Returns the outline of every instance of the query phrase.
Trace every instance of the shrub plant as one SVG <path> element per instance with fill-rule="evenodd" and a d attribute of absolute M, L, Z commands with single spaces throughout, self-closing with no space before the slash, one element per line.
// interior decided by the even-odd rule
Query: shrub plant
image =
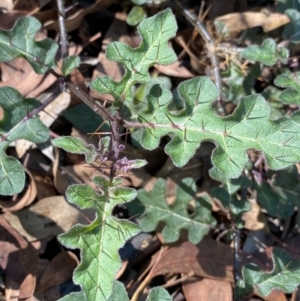
<path fill-rule="evenodd" d="M 124 285 L 114 279 L 121 266 L 119 250 L 127 241 L 141 231 L 154 231 L 161 220 L 165 224 L 162 234 L 166 243 L 177 241 L 183 228 L 188 232 L 188 239 L 196 245 L 218 223 L 211 213 L 211 197 L 196 197 L 194 213 L 189 215 L 187 208 L 189 202 L 196 192 L 196 183 L 188 177 L 178 184 L 175 201 L 172 205 L 166 204 L 165 197 L 166 181 L 158 178 L 151 192 L 122 187 L 118 171 L 129 172 L 148 163 L 142 159 L 129 160 L 122 152 L 124 148 L 120 135 L 124 129 L 135 130 L 140 134 L 140 145 L 147 150 L 153 150 L 160 146 L 162 137 L 169 137 L 164 149 L 176 167 L 183 167 L 192 158 L 202 142 L 209 141 L 215 144 L 211 159 L 214 167 L 210 172 L 211 177 L 221 182 L 221 186 L 213 188 L 211 195 L 217 197 L 229 211 L 231 220 L 235 230 L 233 237 L 243 227 L 242 214 L 252 209 L 246 197 L 238 198 L 236 193 L 253 184 L 246 175 L 253 168 L 246 152 L 252 149 L 261 153 L 270 170 L 276 171 L 274 186 L 280 187 L 276 191 L 267 183 L 257 183 L 255 188 L 263 208 L 271 215 L 275 207 L 264 197 L 266 192 L 275 195 L 280 203 L 278 194 L 280 189 L 289 188 L 288 178 L 298 182 L 298 174 L 293 164 L 300 161 L 300 114 L 297 110 L 293 114 L 275 119 L 270 118 L 270 105 L 261 94 L 244 95 L 232 114 L 219 117 L 214 108 L 214 103 L 221 93 L 208 76 L 199 76 L 180 83 L 177 90 L 183 102 L 183 108 L 176 111 L 170 109 L 172 94 L 167 88 L 159 84 L 150 84 L 146 108 L 133 105 L 132 86 L 152 83 L 148 69 L 155 64 L 167 65 L 176 61 L 176 55 L 167 42 L 176 35 L 177 27 L 175 17 L 169 8 L 151 17 L 143 20 L 137 28 L 142 42 L 134 50 L 124 43 L 113 42 L 107 47 L 106 55 L 108 59 L 122 64 L 126 73 L 118 83 L 106 76 L 100 77 L 91 83 L 91 88 L 100 93 L 109 93 L 116 99 L 108 110 L 97 103 L 92 103 L 87 95 L 84 100 L 110 124 L 111 135 L 100 139 L 98 149 L 93 144 L 88 145 L 76 137 L 62 137 L 52 140 L 53 145 L 72 153 L 84 154 L 86 163 L 92 163 L 98 158 L 109 163 L 109 172 L 106 177 L 94 177 L 93 182 L 98 188 L 97 192 L 85 184 L 70 185 L 66 193 L 67 200 L 81 209 L 92 208 L 96 211 L 95 219 L 88 225 L 76 225 L 57 239 L 66 247 L 80 250 L 80 263 L 74 272 L 73 281 L 80 286 L 81 291 L 70 294 L 60 300 L 129 300 Z M 35 99 L 26 99 L 12 88 L 4 87 L 0 89 L 0 105 L 5 113 L 0 123 L 0 195 L 12 195 L 23 190 L 25 176 L 22 165 L 4 152 L 10 143 L 19 139 L 24 139 L 37 143 L 46 141 L 49 137 L 48 129 L 39 121 L 38 114 L 47 104 L 40 105 Z M 25 57 L 36 72 L 41 74 L 56 68 L 55 56 L 59 46 L 50 39 L 35 42 L 35 36 L 41 25 L 35 18 L 25 17 L 19 19 L 11 30 L 0 30 L 0 60 L 4 62 L 19 57 Z M 272 272 L 266 273 L 253 264 L 245 265 L 242 270 L 242 278 L 237 281 L 235 289 L 235 300 L 240 300 L 255 290 L 262 296 L 266 296 L 276 287 L 289 294 L 300 284 L 300 262 L 281 249 L 274 248 L 272 255 L 273 267 Z M 288 48 L 279 47 L 273 39 L 267 38 L 259 45 L 248 46 L 240 55 L 246 59 L 270 66 L 280 63 L 285 64 L 289 58 Z M 274 82 L 278 87 L 285 88 L 278 98 L 285 104 L 299 105 L 299 73 L 293 74 L 286 69 Z M 142 215 L 140 227 L 131 221 L 118 219 L 111 214 L 116 205 L 134 201 Z M 73 68 L 79 65 L 79 58 L 74 56 L 63 60 L 61 81 L 68 85 L 67 77 Z M 155 288 L 150 291 L 147 300 L 171 300 L 169 293 L 164 288 Z M 294 207 L 298 205 L 299 200 L 290 198 L 289 203 L 281 203 L 285 211 L 283 218 L 291 217 Z M 80 91 L 70 83 L 70 90 L 80 96 Z M 124 105 L 128 110 L 124 115 Z"/>

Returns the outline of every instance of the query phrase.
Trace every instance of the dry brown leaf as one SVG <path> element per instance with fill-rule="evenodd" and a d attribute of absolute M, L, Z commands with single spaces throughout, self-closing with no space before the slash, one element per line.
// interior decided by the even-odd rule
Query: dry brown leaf
<path fill-rule="evenodd" d="M 39 260 L 38 255 L 31 245 L 0 216 L 0 266 L 5 275 L 7 293 L 11 297 L 20 298 L 28 298 L 32 296 L 36 285 L 36 274 Z M 14 297 L 10 294 L 14 293 Z"/>
<path fill-rule="evenodd" d="M 40 84 L 44 77 L 44 75 L 36 74 L 26 59 L 22 58 L 17 58 L 9 62 L 1 62 L 2 80 L 0 83 L 0 87 L 7 86 L 14 88 L 20 92 L 24 96 L 28 95 L 32 91 Z M 39 33 L 38 35 L 41 37 L 46 38 L 46 35 Z"/>
<path fill-rule="evenodd" d="M 252 207 L 250 211 L 243 213 L 242 218 L 245 223 L 245 228 L 249 230 L 255 231 L 260 230 L 265 230 L 269 232 L 268 222 L 266 216 L 261 212 L 261 208 L 260 207 L 256 202 L 257 201 L 249 199 L 249 203 L 250 202 Z"/>
<path fill-rule="evenodd" d="M 36 292 L 45 290 L 55 285 L 63 283 L 71 279 L 74 270 L 78 264 L 78 260 L 75 254 L 71 252 L 67 251 L 63 251 L 51 260 L 41 276 L 40 280 L 37 284 Z"/>
<path fill-rule="evenodd" d="M 26 181 L 27 185 L 24 187 L 25 191 L 23 191 L 23 192 L 13 196 L 10 200 L 1 200 L 0 198 L 0 206 L 4 212 L 12 212 L 20 210 L 29 205 L 33 202 L 36 197 L 37 193 L 37 189 L 35 181 L 31 173 L 28 169 L 24 168 L 25 170 L 26 175 L 28 176 Z"/>
<path fill-rule="evenodd" d="M 195 281 L 185 281 L 182 285 L 183 292 L 186 299 L 186 301 L 221 301 L 219 300 L 226 301 L 232 301 L 233 299 L 232 291 L 232 287 L 230 283 L 222 281 L 210 279 L 195 279 Z"/>
<path fill-rule="evenodd" d="M 8 212 L 4 217 L 12 226 L 16 230 L 29 241 L 33 241 L 38 240 L 52 236 L 56 236 L 70 229 L 70 227 L 77 223 L 87 224 L 88 222 L 85 216 L 90 220 L 94 219 L 95 215 L 93 210 L 84 210 L 84 216 L 80 212 L 78 209 L 68 203 L 63 196 L 53 196 L 41 200 L 31 206 L 13 214 Z"/>
<path fill-rule="evenodd" d="M 257 295 L 261 298 L 266 301 L 288 301 L 286 296 L 283 292 L 282 290 L 278 289 L 273 289 L 270 293 L 270 294 L 266 296 L 263 296 Z"/>
<path fill-rule="evenodd" d="M 187 241 L 179 245 L 173 247 L 166 251 L 151 273 L 153 277 L 163 274 L 179 274 L 181 273 L 188 274 L 193 270 L 194 275 L 206 278 L 220 280 L 233 283 L 234 281 L 232 263 L 233 265 L 233 256 L 232 249 L 227 245 L 223 243 L 208 239 L 203 239 L 199 244 L 195 245 Z"/>
<path fill-rule="evenodd" d="M 222 22 L 226 24 L 226 28 L 229 32 L 236 33 L 240 32 L 247 29 L 259 26 L 263 27 L 264 32 L 268 32 L 284 25 L 290 22 L 290 20 L 286 15 L 279 13 L 252 12 L 246 12 L 242 13 L 233 13 L 222 16 L 215 19 L 215 21 Z"/>

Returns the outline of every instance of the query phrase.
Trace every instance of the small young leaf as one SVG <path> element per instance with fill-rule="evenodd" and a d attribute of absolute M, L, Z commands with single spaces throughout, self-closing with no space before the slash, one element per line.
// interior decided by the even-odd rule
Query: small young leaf
<path fill-rule="evenodd" d="M 166 185 L 166 180 L 158 178 L 153 189 L 150 193 L 143 189 L 139 189 L 137 200 L 143 206 L 141 214 L 146 214 L 146 216 L 142 218 L 140 225 L 145 232 L 149 232 L 154 230 L 159 222 L 162 221 L 166 223 L 162 233 L 166 242 L 175 242 L 179 237 L 181 229 L 186 229 L 189 233 L 188 238 L 192 243 L 197 244 L 209 231 L 216 222 L 211 215 L 211 203 L 209 198 L 195 198 L 196 188 L 195 182 L 191 178 L 187 178 L 180 182 L 176 190 L 176 198 L 174 204 L 168 205 L 165 199 Z M 193 199 L 195 199 L 195 213 L 189 214 L 187 210 L 188 204 Z"/>
<path fill-rule="evenodd" d="M 39 106 L 39 102 L 33 99 L 25 99 L 19 92 L 12 88 L 8 87 L 0 88 L 0 106 L 4 112 L 3 120 L 0 120 L 0 195 L 12 195 L 18 193 L 23 189 L 25 181 L 25 174 L 22 165 L 15 158 L 9 157 L 5 154 L 5 150 L 11 142 L 21 139 L 25 139 L 32 142 L 37 143 L 45 142 L 49 136 L 49 132 L 47 128 L 39 119 L 37 116 L 28 119 L 21 123 L 20 122 L 26 115 L 30 111 Z"/>
<path fill-rule="evenodd" d="M 35 37 L 37 33 L 41 28 L 40 22 L 36 19 L 32 17 L 22 17 L 17 20 L 13 28 L 7 31 L 5 30 L 0 30 L 0 61 L 10 61 L 18 57 L 22 57 L 26 58 L 36 73 L 42 74 L 55 67 L 55 56 L 59 46 L 51 39 L 45 39 L 41 41 L 35 41 Z"/>
<path fill-rule="evenodd" d="M 286 88 L 280 95 L 279 97 L 280 101 L 281 101 L 286 104 L 295 104 L 299 106 L 300 106 L 300 72 L 296 72 L 292 74 L 282 74 L 276 77 L 274 81 L 274 84 L 279 87 Z"/>
<path fill-rule="evenodd" d="M 288 49 L 284 48 L 278 48 L 276 42 L 272 39 L 269 38 L 264 40 L 261 46 L 253 45 L 247 47 L 246 49 L 241 52 L 241 56 L 249 60 L 256 61 L 260 62 L 268 66 L 272 66 L 274 65 L 279 61 L 283 62 L 281 63 L 286 63 L 289 57 L 289 53 Z"/>
<path fill-rule="evenodd" d="M 277 172 L 276 176 L 272 177 L 272 181 L 269 183 L 264 183 L 261 185 L 256 185 L 257 195 L 257 200 L 262 207 L 267 210 L 268 214 L 275 217 L 278 217 L 285 220 L 289 218 L 293 215 L 295 211 L 295 207 L 299 206 L 300 190 L 300 185 L 297 168 L 294 164 L 284 170 Z"/>
<path fill-rule="evenodd" d="M 68 152 L 78 154 L 84 154 L 85 156 L 85 161 L 90 164 L 95 160 L 97 156 L 97 152 L 95 146 L 92 144 L 87 145 L 79 138 L 77 137 L 67 136 L 65 137 L 60 137 L 53 140 L 52 139 L 52 144 L 57 147 L 61 148 Z"/>
<path fill-rule="evenodd" d="M 127 17 L 126 22 L 127 24 L 131 26 L 135 26 L 140 23 L 143 19 L 145 19 L 147 15 L 143 7 L 139 6 L 134 6 L 130 11 Z"/>
<path fill-rule="evenodd" d="M 255 290 L 262 296 L 266 296 L 274 289 L 279 289 L 285 293 L 292 293 L 299 284 L 300 282 L 300 260 L 291 258 L 284 250 L 278 248 L 274 248 L 272 254 L 273 268 L 270 273 L 266 273 L 260 270 L 257 265 L 253 264 L 248 264 L 244 266 L 242 270 L 243 280 L 238 281 L 236 288 L 236 297 L 242 298 Z"/>
<path fill-rule="evenodd" d="M 129 202 L 134 199 L 136 195 L 136 191 L 130 188 L 118 187 L 121 181 L 121 178 L 115 178 L 112 182 L 102 177 L 96 177 L 93 182 L 103 191 L 102 195 L 96 192 L 87 185 L 73 185 L 68 188 L 66 195 L 69 202 L 75 204 L 81 209 L 90 208 L 94 208 L 97 214 L 95 220 L 90 224 L 86 226 L 78 224 L 74 226 L 67 232 L 59 236 L 59 241 L 69 248 L 81 250 L 81 262 L 75 270 L 73 277 L 74 283 L 80 285 L 85 300 L 107 301 L 112 293 L 115 280 L 115 275 L 121 266 L 121 262 L 118 251 L 128 239 L 140 232 L 140 229 L 134 224 L 126 220 L 120 220 L 112 216 L 112 210 L 118 204 Z"/>
<path fill-rule="evenodd" d="M 117 103 L 126 99 L 132 100 L 131 86 L 136 83 L 146 83 L 150 81 L 150 77 L 148 69 L 155 64 L 167 65 L 176 61 L 176 56 L 173 50 L 168 45 L 168 40 L 175 36 L 177 28 L 176 21 L 171 9 L 167 9 L 154 16 L 146 19 L 141 22 L 137 28 L 138 32 L 142 39 L 141 43 L 137 48 L 133 49 L 124 43 L 116 42 L 109 44 L 106 51 L 106 55 L 109 60 L 120 62 L 124 67 L 125 73 L 121 81 L 115 82 L 110 78 L 106 76 L 100 77 L 95 80 L 91 83 L 91 87 L 100 93 L 108 93 L 114 96 Z"/>
<path fill-rule="evenodd" d="M 80 60 L 79 56 L 75 55 L 73 55 L 64 59 L 62 65 L 62 75 L 65 77 L 71 73 L 74 69 L 79 67 L 80 65 Z"/>
<path fill-rule="evenodd" d="M 252 95 L 243 98 L 233 114 L 224 118 L 216 115 L 212 108 L 212 103 L 219 93 L 209 78 L 205 77 L 198 77 L 181 83 L 178 88 L 181 96 L 185 101 L 185 108 L 176 114 L 168 111 L 168 105 L 172 95 L 168 90 L 157 85 L 153 86 L 148 97 L 148 109 L 140 114 L 139 120 L 143 125 L 141 143 L 143 147 L 150 150 L 158 148 L 161 137 L 172 134 L 171 141 L 165 146 L 165 151 L 171 158 L 176 166 L 183 167 L 193 155 L 202 141 L 215 141 L 218 146 L 212 153 L 212 163 L 228 178 L 237 178 L 247 162 L 246 150 L 253 149 L 263 152 L 271 169 L 276 170 L 284 168 L 300 161 L 300 112 L 296 112 L 289 118 L 283 118 L 273 121 L 269 119 L 270 108 L 264 98 L 260 95 Z"/>

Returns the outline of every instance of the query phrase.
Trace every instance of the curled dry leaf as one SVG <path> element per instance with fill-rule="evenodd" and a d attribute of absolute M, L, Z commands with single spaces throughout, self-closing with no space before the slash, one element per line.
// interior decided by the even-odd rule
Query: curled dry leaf
<path fill-rule="evenodd" d="M 4 212 L 12 212 L 20 210 L 29 205 L 33 202 L 36 197 L 37 193 L 37 189 L 35 181 L 31 173 L 28 169 L 24 168 L 27 176 L 27 183 L 24 188 L 23 192 L 20 193 L 11 197 L 10 200 L 1 200 L 0 198 L 0 206 Z"/>
<path fill-rule="evenodd" d="M 0 266 L 5 276 L 6 282 L 7 293 L 10 294 L 14 293 L 14 296 L 10 295 L 11 298 L 20 299 L 30 298 L 33 295 L 36 283 L 36 274 L 39 260 L 38 255 L 32 246 L 14 229 L 0 216 Z M 13 291 L 9 288 L 14 288 Z"/>

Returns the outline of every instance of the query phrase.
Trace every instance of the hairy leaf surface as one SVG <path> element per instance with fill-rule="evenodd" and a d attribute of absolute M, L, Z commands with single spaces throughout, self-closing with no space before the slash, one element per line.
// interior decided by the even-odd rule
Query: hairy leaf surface
<path fill-rule="evenodd" d="M 278 48 L 276 42 L 272 39 L 269 38 L 264 40 L 261 46 L 253 45 L 249 46 L 244 50 L 241 53 L 242 56 L 247 59 L 260 62 L 268 66 L 272 66 L 274 65 L 279 61 L 283 62 L 281 63 L 286 63 L 288 58 L 289 58 L 289 53 L 288 49 L 281 47 L 283 48 Z"/>
<path fill-rule="evenodd" d="M 148 69 L 155 64 L 167 65 L 172 63 L 176 60 L 176 56 L 173 50 L 168 45 L 168 40 L 175 36 L 177 30 L 177 26 L 175 18 L 170 9 L 167 9 L 150 18 L 148 18 L 142 21 L 137 28 L 138 32 L 142 39 L 141 43 L 137 48 L 133 49 L 124 43 L 114 42 L 108 45 L 106 52 L 106 56 L 109 60 L 121 62 L 126 72 L 120 82 L 115 82 L 107 76 L 100 77 L 91 83 L 91 87 L 100 93 L 109 93 L 115 97 L 116 102 L 127 99 L 132 99 L 131 86 L 136 83 L 146 83 L 150 81 L 150 77 Z"/>
<path fill-rule="evenodd" d="M 280 93 L 279 97 L 280 101 L 286 104 L 295 104 L 299 106 L 300 104 L 300 72 L 296 72 L 292 74 L 282 74 L 276 77 L 274 81 L 274 84 L 279 87 L 286 88 L 285 90 Z"/>
<path fill-rule="evenodd" d="M 37 115 L 21 123 L 19 123 L 26 115 L 29 112 L 38 106 L 39 102 L 33 99 L 25 99 L 19 92 L 12 88 L 8 87 L 0 88 L 0 106 L 4 112 L 3 120 L 0 120 L 0 195 L 12 195 L 18 193 L 23 189 L 25 180 L 25 174 L 21 163 L 15 158 L 7 156 L 5 152 L 6 149 L 11 142 L 21 139 L 25 139 L 32 142 L 37 143 L 45 142 L 49 136 L 49 131 L 39 119 Z"/>
<path fill-rule="evenodd" d="M 273 170 L 281 169 L 300 161 L 300 112 L 296 112 L 289 118 L 283 118 L 273 121 L 269 119 L 270 107 L 261 95 L 253 95 L 242 98 L 240 103 L 232 115 L 223 118 L 215 114 L 212 108 L 212 103 L 216 98 L 218 93 L 214 85 L 208 77 L 197 77 L 180 84 L 178 88 L 180 94 L 185 103 L 185 108 L 176 114 L 169 112 L 168 105 L 172 96 L 168 90 L 158 85 L 153 86 L 148 97 L 148 109 L 140 114 L 139 121 L 143 123 L 141 143 L 145 148 L 151 150 L 157 148 L 163 136 L 171 135 L 171 141 L 165 146 L 165 151 L 172 159 L 175 165 L 180 167 L 184 166 L 193 155 L 202 141 L 212 141 L 217 145 L 212 155 L 212 163 L 228 178 L 237 178 L 247 162 L 246 150 L 253 149 L 263 152 L 269 166 Z"/>
<path fill-rule="evenodd" d="M 71 153 L 80 154 L 86 155 L 85 156 L 85 161 L 90 164 L 95 160 L 97 156 L 97 152 L 95 146 L 92 144 L 86 145 L 80 138 L 76 137 L 68 136 L 64 136 L 66 137 L 59 137 L 55 139 L 52 140 L 52 144 L 57 147 L 59 147 Z"/>
<path fill-rule="evenodd" d="M 238 281 L 236 288 L 237 297 L 241 298 L 250 293 L 255 289 L 258 293 L 264 296 L 268 295 L 273 289 L 277 288 L 281 290 L 285 293 L 292 293 L 299 284 L 300 282 L 300 260 L 291 258 L 284 250 L 278 248 L 274 248 L 272 254 L 273 268 L 271 272 L 267 273 L 260 270 L 257 265 L 253 264 L 248 264 L 244 266 L 242 270 L 243 280 Z"/>
<path fill-rule="evenodd" d="M 178 240 L 181 230 L 186 229 L 189 233 L 188 238 L 192 243 L 197 244 L 216 222 L 211 213 L 211 203 L 209 198 L 195 198 L 195 211 L 191 214 L 188 213 L 188 203 L 195 197 L 196 189 L 195 183 L 192 178 L 187 178 L 180 182 L 176 190 L 176 195 L 175 202 L 169 206 L 165 199 L 166 187 L 166 181 L 163 179 L 158 179 L 155 183 L 153 190 L 149 192 L 141 188 L 138 192 L 137 200 L 143 204 L 140 213 L 145 216 L 142 219 L 140 225 L 145 232 L 149 232 L 154 230 L 159 222 L 162 221 L 166 223 L 162 233 L 166 242 L 173 242 Z"/>
<path fill-rule="evenodd" d="M 18 57 L 23 57 L 27 59 L 36 73 L 42 74 L 55 66 L 55 55 L 58 49 L 58 45 L 51 39 L 45 39 L 41 41 L 35 41 L 35 37 L 37 33 L 41 28 L 41 24 L 37 19 L 30 17 L 22 17 L 17 20 L 13 28 L 7 31 L 5 30 L 0 30 L 0 61 L 10 61 Z"/>
<path fill-rule="evenodd" d="M 118 204 L 128 202 L 134 199 L 136 195 L 135 189 L 119 187 L 121 183 L 121 178 L 116 178 L 111 182 L 104 178 L 100 177 L 95 177 L 93 181 L 102 191 L 102 193 L 95 192 L 92 188 L 87 185 L 73 185 L 69 187 L 66 193 L 68 201 L 75 204 L 81 209 L 90 208 L 94 208 L 97 214 L 95 219 L 91 224 L 86 226 L 78 224 L 74 226 L 67 232 L 59 236 L 59 240 L 66 246 L 72 249 L 80 248 L 82 260 L 74 272 L 73 279 L 74 283 L 80 285 L 85 300 L 107 301 L 112 292 L 115 277 L 117 272 L 121 266 L 121 262 L 118 251 L 125 243 L 130 238 L 140 232 L 140 229 L 134 224 L 126 220 L 120 220 L 112 216 L 112 210 Z"/>

